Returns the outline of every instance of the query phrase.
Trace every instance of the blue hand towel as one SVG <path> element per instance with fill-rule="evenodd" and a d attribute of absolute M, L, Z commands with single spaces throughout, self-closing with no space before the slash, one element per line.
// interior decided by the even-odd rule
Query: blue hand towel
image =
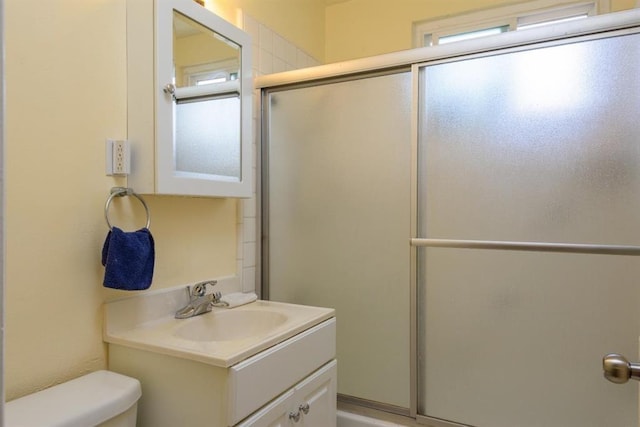
<path fill-rule="evenodd" d="M 102 249 L 102 263 L 105 267 L 104 286 L 110 288 L 125 290 L 143 290 L 150 287 L 153 275 L 155 254 L 154 241 L 150 232 L 146 227 L 134 232 L 126 232 L 116 227 L 112 227 L 107 236 Z"/>

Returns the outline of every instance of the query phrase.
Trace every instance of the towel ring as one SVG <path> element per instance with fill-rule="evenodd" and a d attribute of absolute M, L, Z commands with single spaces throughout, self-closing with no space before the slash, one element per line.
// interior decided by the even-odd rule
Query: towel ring
<path fill-rule="evenodd" d="M 148 207 L 143 199 L 130 188 L 120 187 L 115 187 L 111 189 L 111 193 L 106 202 L 104 210 L 105 219 L 110 230 L 113 228 L 109 220 L 108 214 L 110 205 L 114 197 L 132 196 L 138 199 L 142 204 L 145 210 L 147 219 L 145 227 L 148 229 L 150 225 L 150 213 Z"/>

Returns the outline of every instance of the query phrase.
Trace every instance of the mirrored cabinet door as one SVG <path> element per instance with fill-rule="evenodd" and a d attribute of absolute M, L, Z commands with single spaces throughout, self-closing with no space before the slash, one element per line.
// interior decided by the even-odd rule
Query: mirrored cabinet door
<path fill-rule="evenodd" d="M 247 34 L 191 0 L 147 0 L 147 4 L 139 0 L 129 0 L 127 4 L 128 85 L 129 137 L 132 147 L 132 172 L 129 185 L 142 193 L 227 197 L 250 197 L 252 193 L 251 124 L 252 89 L 250 39 Z"/>

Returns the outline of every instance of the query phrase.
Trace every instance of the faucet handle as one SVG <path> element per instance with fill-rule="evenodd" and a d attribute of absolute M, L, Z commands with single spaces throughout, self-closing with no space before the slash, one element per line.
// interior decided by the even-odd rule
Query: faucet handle
<path fill-rule="evenodd" d="M 216 280 L 210 280 L 206 281 L 200 282 L 194 285 L 191 291 L 191 296 L 194 297 L 201 297 L 205 295 L 206 291 L 206 286 L 209 285 L 214 286 L 218 283 L 217 282 Z"/>

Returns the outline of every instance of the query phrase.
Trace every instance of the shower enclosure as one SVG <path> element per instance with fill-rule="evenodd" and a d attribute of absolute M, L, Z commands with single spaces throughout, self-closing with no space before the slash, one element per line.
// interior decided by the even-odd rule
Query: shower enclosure
<path fill-rule="evenodd" d="M 339 394 L 345 399 L 407 415 L 434 426 L 519 427 L 629 426 L 638 424 L 638 394 L 636 385 L 613 385 L 601 377 L 601 358 L 612 351 L 637 359 L 639 335 L 640 225 L 640 13 L 631 12 L 614 17 L 592 18 L 586 23 L 539 29 L 451 46 L 425 49 L 399 55 L 319 69 L 314 79 L 305 72 L 300 82 L 272 77 L 263 79 L 263 291 L 269 299 L 336 308 L 338 323 Z"/>

